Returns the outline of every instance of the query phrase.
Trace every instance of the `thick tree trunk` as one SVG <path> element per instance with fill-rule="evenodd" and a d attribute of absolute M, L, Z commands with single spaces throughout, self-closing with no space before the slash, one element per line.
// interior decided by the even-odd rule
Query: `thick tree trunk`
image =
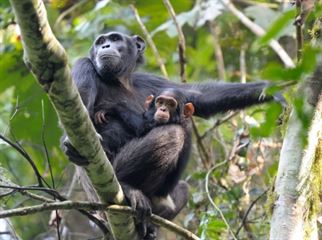
<path fill-rule="evenodd" d="M 275 240 L 283 239 L 288 240 L 296 239 L 300 240 L 304 239 L 317 240 L 318 238 L 317 219 L 319 211 L 321 211 L 319 206 L 320 202 L 319 194 L 322 194 L 322 96 L 321 92 L 322 86 L 322 66 L 321 61 L 322 57 L 320 57 L 320 62 L 312 76 L 306 83 L 307 91 L 305 96 L 308 101 L 305 105 L 305 110 L 314 111 L 314 115 L 310 129 L 307 135 L 307 145 L 304 151 L 303 129 L 301 120 L 296 115 L 294 109 L 291 114 L 281 153 L 277 177 L 275 184 L 275 192 L 272 194 L 275 198 L 272 218 L 271 222 L 270 239 Z M 317 18 L 315 30 L 321 31 L 321 21 Z M 316 45 L 320 41 L 311 41 Z M 321 0 L 315 3 L 322 4 Z M 303 88 L 299 92 L 303 93 Z M 315 110 L 313 106 L 316 106 Z"/>
<path fill-rule="evenodd" d="M 282 148 L 278 173 L 275 184 L 275 194 L 276 200 L 274 206 L 271 223 L 270 240 L 276 240 L 283 239 L 287 240 L 302 239 L 318 240 L 317 221 L 317 216 L 319 209 L 319 195 L 322 189 L 322 95 L 320 97 L 308 137 L 308 145 L 303 158 L 302 155 L 303 149 L 302 144 L 303 140 L 301 137 L 302 126 L 300 121 L 293 112 L 290 118 L 288 128 Z"/>
<path fill-rule="evenodd" d="M 296 115 L 293 109 L 288 122 L 288 126 L 284 140 L 275 185 L 275 191 L 272 195 L 275 199 L 271 222 L 270 239 L 275 240 L 283 239 L 288 240 L 298 239 L 300 240 L 305 239 L 318 240 L 317 221 L 317 215 L 319 210 L 320 196 L 322 189 L 322 97 L 321 92 L 322 76 L 314 74 L 315 79 L 308 82 L 310 83 L 314 82 L 315 87 L 309 86 L 311 91 L 316 91 L 308 96 L 311 104 L 316 105 L 314 116 L 308 135 L 308 143 L 304 152 L 303 139 L 303 129 L 301 120 Z M 317 96 L 320 95 L 319 102 L 317 97 L 315 97 L 316 101 L 312 102 L 312 96 Z M 306 103 L 306 108 L 313 110 L 312 106 Z M 316 72 L 321 72 L 318 68 Z"/>

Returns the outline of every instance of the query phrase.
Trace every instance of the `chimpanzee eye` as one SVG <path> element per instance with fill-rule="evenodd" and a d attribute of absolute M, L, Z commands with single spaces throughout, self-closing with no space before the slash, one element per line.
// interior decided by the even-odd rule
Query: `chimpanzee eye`
<path fill-rule="evenodd" d="M 169 105 L 172 109 L 176 109 L 177 105 L 178 104 L 174 101 L 169 101 L 168 105 L 169 103 Z"/>
<path fill-rule="evenodd" d="M 118 34 L 111 34 L 109 37 L 110 40 L 113 41 L 120 41 L 121 40 L 121 36 Z"/>
<path fill-rule="evenodd" d="M 104 44 L 105 40 L 105 37 L 102 36 L 100 37 L 95 41 L 95 45 L 100 45 Z"/>

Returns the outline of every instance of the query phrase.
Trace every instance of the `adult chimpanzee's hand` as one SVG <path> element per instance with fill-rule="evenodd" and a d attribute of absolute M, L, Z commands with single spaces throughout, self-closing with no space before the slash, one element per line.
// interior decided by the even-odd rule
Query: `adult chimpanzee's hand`
<path fill-rule="evenodd" d="M 80 155 L 78 151 L 74 148 L 68 139 L 67 137 L 63 142 L 63 144 L 62 148 L 65 153 L 68 157 L 69 160 L 75 164 L 81 166 L 86 166 L 89 164 L 88 159 Z"/>

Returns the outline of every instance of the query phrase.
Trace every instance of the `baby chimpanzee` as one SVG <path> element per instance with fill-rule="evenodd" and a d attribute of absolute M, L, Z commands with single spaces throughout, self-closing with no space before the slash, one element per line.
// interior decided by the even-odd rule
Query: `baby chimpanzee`
<path fill-rule="evenodd" d="M 194 112 L 194 107 L 192 103 L 187 103 L 184 95 L 178 90 L 170 88 L 162 91 L 154 97 L 153 95 L 148 96 L 145 102 L 146 111 L 142 114 L 137 113 L 127 108 L 126 104 L 118 104 L 111 108 L 102 109 L 95 113 L 95 119 L 96 123 L 103 124 L 105 121 L 108 126 L 108 116 L 112 114 L 122 120 L 129 129 L 133 129 L 138 139 L 130 142 L 120 151 L 113 162 L 113 166 L 117 177 L 121 184 L 127 199 L 132 207 L 137 206 L 137 201 L 146 198 L 143 202 L 151 206 L 146 206 L 147 209 L 151 209 L 154 213 L 170 220 L 176 216 L 186 204 L 188 197 L 188 185 L 184 182 L 179 180 L 189 158 L 191 146 L 191 129 L 190 118 Z M 163 132 L 164 125 L 172 125 L 180 125 L 181 131 L 159 133 L 161 137 L 155 144 L 155 147 L 151 150 L 140 144 L 140 138 L 147 133 L 147 139 L 154 135 L 155 130 Z M 171 134 L 177 144 L 173 145 L 173 141 L 165 142 L 163 140 L 162 134 Z M 169 151 L 165 152 L 160 146 L 165 146 L 170 144 L 175 151 Z M 155 161 L 155 156 L 166 153 L 168 157 L 161 160 Z M 156 231 L 153 225 L 148 225 L 150 234 L 154 235 Z M 140 158 L 149 152 L 151 156 L 140 161 L 136 158 Z M 132 161 L 128 161 L 129 148 L 131 151 Z M 137 190 L 141 191 L 143 195 L 139 199 Z M 147 227 L 145 222 L 138 229 Z"/>
<path fill-rule="evenodd" d="M 186 128 L 187 119 L 193 115 L 194 111 L 194 107 L 192 103 L 186 103 L 185 95 L 178 90 L 171 88 L 161 91 L 155 98 L 152 94 L 147 97 L 144 105 L 146 110 L 143 114 L 135 112 L 127 107 L 126 103 L 119 103 L 111 107 L 106 106 L 106 108 L 100 110 L 95 113 L 95 117 L 94 119 L 96 124 L 103 124 L 108 122 L 108 116 L 116 116 L 122 120 L 127 127 L 134 131 L 137 137 L 141 137 L 152 129 L 157 126 L 168 124 L 179 124 Z"/>

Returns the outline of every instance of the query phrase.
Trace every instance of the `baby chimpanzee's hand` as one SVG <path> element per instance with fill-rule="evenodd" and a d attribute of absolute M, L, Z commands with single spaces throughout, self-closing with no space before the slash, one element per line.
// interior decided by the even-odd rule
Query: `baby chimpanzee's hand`
<path fill-rule="evenodd" d="M 94 118 L 94 123 L 97 125 L 101 124 L 100 125 L 104 124 L 108 122 L 108 117 L 105 116 L 107 112 L 104 110 L 100 110 L 96 112 Z"/>

